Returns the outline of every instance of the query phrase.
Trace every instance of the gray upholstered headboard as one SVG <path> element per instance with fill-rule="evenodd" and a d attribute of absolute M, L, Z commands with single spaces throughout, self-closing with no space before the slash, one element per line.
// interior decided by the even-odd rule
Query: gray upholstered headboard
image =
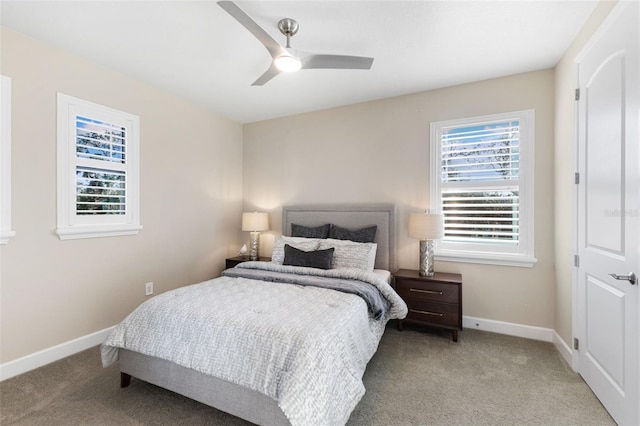
<path fill-rule="evenodd" d="M 375 268 L 388 270 L 392 272 L 396 272 L 396 233 L 395 204 L 326 204 L 291 206 L 283 206 L 283 235 L 291 236 L 291 223 L 307 226 L 318 226 L 330 223 L 338 226 L 352 229 L 375 225 L 377 225 L 376 242 L 378 246 L 377 251 Z"/>

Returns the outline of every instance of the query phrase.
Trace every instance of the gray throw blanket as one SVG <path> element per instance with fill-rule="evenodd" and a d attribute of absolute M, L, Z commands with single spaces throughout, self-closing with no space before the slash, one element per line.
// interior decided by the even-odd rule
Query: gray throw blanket
<path fill-rule="evenodd" d="M 250 265 L 243 265 L 246 267 L 240 268 L 233 268 L 223 271 L 222 276 L 237 277 L 278 283 L 282 283 L 325 288 L 356 295 L 360 297 L 366 302 L 370 315 L 376 320 L 383 318 L 389 309 L 390 303 L 373 284 L 361 280 L 311 275 L 301 275 L 289 272 L 254 269 L 245 268 Z"/>

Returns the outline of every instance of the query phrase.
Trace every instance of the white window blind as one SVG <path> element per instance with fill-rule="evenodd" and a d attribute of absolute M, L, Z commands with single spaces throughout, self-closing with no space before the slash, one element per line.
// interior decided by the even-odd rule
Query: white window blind
<path fill-rule="evenodd" d="M 436 244 L 436 258 L 442 260 L 459 260 L 483 263 L 512 264 L 530 266 L 535 262 L 533 254 L 533 140 L 534 111 L 530 110 L 511 113 L 432 123 L 431 128 L 432 145 L 431 208 L 444 214 L 444 238 Z"/>
<path fill-rule="evenodd" d="M 126 179 L 126 174 L 123 172 L 103 170 L 77 166 L 76 169 L 76 213 L 83 215 L 108 214 L 126 214 L 126 191 L 125 187 Z"/>
<path fill-rule="evenodd" d="M 133 115 L 58 93 L 58 227 L 57 232 L 61 239 L 136 234 L 141 228 L 139 221 L 138 169 L 139 165 L 139 118 Z"/>
<path fill-rule="evenodd" d="M 83 215 L 121 215 L 126 214 L 127 207 L 126 198 L 126 159 L 127 135 L 125 127 L 76 115 L 76 155 L 77 159 L 76 172 L 76 214 Z M 95 168 L 99 164 L 103 168 Z"/>
<path fill-rule="evenodd" d="M 519 215 L 519 121 L 514 120 L 480 125 L 449 127 L 443 129 L 441 137 L 441 157 L 442 209 L 445 219 L 445 240 L 462 242 L 518 245 Z"/>

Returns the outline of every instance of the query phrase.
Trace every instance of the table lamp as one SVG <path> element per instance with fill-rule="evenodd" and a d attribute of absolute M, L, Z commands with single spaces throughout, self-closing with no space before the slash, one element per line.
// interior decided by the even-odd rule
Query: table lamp
<path fill-rule="evenodd" d="M 434 274 L 434 263 L 433 240 L 443 238 L 444 234 L 443 224 L 444 220 L 443 214 L 420 213 L 412 213 L 409 215 L 408 228 L 408 233 L 410 237 L 419 238 L 420 242 L 419 275 L 422 276 L 432 277 Z"/>
<path fill-rule="evenodd" d="M 258 260 L 259 254 L 259 232 L 268 230 L 268 214 L 264 212 L 244 212 L 242 215 L 242 231 L 249 231 L 251 236 L 250 241 L 250 260 Z"/>

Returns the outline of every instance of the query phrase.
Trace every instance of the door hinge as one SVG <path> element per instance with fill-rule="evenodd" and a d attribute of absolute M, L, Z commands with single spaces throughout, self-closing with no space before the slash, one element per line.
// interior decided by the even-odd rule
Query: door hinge
<path fill-rule="evenodd" d="M 573 341 L 573 347 L 575 350 L 579 350 L 579 340 L 578 338 L 574 338 Z"/>
<path fill-rule="evenodd" d="M 577 88 L 575 90 L 575 101 L 578 101 L 580 98 L 580 90 L 581 89 Z"/>
<path fill-rule="evenodd" d="M 575 184 L 579 184 L 580 182 L 580 174 L 579 172 L 575 172 L 574 177 L 574 182 Z"/>
<path fill-rule="evenodd" d="M 579 255 L 574 255 L 574 265 L 575 267 L 579 267 Z"/>

